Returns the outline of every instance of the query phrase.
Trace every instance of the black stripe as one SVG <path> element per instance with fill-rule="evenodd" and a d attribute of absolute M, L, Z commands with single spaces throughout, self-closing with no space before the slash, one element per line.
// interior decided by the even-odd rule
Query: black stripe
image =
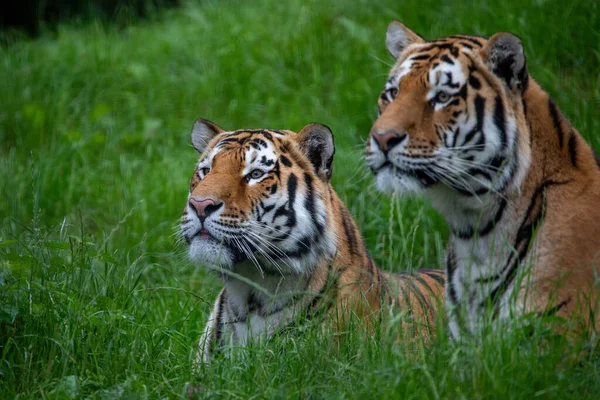
<path fill-rule="evenodd" d="M 295 241 L 298 245 L 297 249 L 293 251 L 286 251 L 285 254 L 288 258 L 300 258 L 302 257 L 311 250 L 311 243 L 313 238 L 309 235 L 306 235 Z"/>
<path fill-rule="evenodd" d="M 444 74 L 448 79 L 448 80 L 444 85 L 449 87 L 455 89 L 459 87 L 459 83 L 453 83 L 453 78 L 452 73 L 448 72 L 445 72 Z M 451 105 L 455 105 L 456 104 L 450 103 Z"/>
<path fill-rule="evenodd" d="M 497 155 L 489 161 L 489 166 L 492 167 L 493 170 L 499 170 L 500 168 L 504 163 L 506 159 L 503 155 Z"/>
<path fill-rule="evenodd" d="M 224 288 L 219 299 L 217 316 L 216 317 L 215 338 L 215 342 L 220 345 L 223 331 L 223 311 L 226 293 Z"/>
<path fill-rule="evenodd" d="M 469 169 L 467 173 L 472 176 L 476 176 L 479 175 L 490 181 L 492 180 L 492 173 L 489 169 L 489 167 L 485 169 L 486 170 L 479 168 L 473 168 Z"/>
<path fill-rule="evenodd" d="M 423 315 L 430 314 L 433 309 L 417 285 L 415 283 L 415 279 L 421 283 L 425 286 L 431 291 L 430 287 L 417 275 L 413 275 L 408 279 L 412 290 L 416 295 L 423 311 Z"/>
<path fill-rule="evenodd" d="M 542 204 L 536 205 L 539 197 L 543 195 L 543 190 L 534 196 L 522 225 L 517 233 L 517 237 L 513 248 L 517 249 L 517 257 L 512 253 L 502 271 L 505 275 L 503 280 L 490 294 L 489 299 L 491 305 L 497 305 L 498 302 L 506 292 L 516 277 L 518 269 L 525 258 L 529 249 L 533 236 L 534 231 L 539 225 L 543 218 L 543 208 Z M 526 222 L 531 213 L 531 211 L 535 206 L 536 210 L 531 222 Z M 481 305 L 482 307 L 485 303 L 485 300 Z"/>
<path fill-rule="evenodd" d="M 453 65 L 455 64 L 453 60 L 445 54 L 441 56 L 441 59 L 442 61 L 451 65 Z"/>
<path fill-rule="evenodd" d="M 288 226 L 296 226 L 296 216 L 294 208 L 294 204 L 296 195 L 297 185 L 297 179 L 294 174 L 290 174 L 288 178 L 288 203 L 289 207 L 288 218 Z"/>
<path fill-rule="evenodd" d="M 412 317 L 413 315 L 413 309 L 410 305 L 410 296 L 408 288 L 406 286 L 406 280 L 410 278 L 406 272 L 402 272 L 393 274 L 399 277 L 400 282 L 398 282 L 398 291 L 397 296 L 403 297 L 406 302 L 405 306 L 403 308 L 398 298 L 398 304 L 402 307 L 403 311 L 407 313 L 407 316 Z"/>
<path fill-rule="evenodd" d="M 254 138 L 249 141 L 249 144 L 253 146 L 258 145 L 259 147 L 266 148 L 267 146 L 267 142 L 266 142 L 262 139 L 258 138 Z"/>
<path fill-rule="evenodd" d="M 447 281 L 448 290 L 450 303 L 454 304 L 458 304 L 458 299 L 457 295 L 456 290 L 453 283 L 453 276 L 456 270 L 456 261 L 454 252 L 453 248 L 449 247 L 447 255 L 446 267 Z"/>
<path fill-rule="evenodd" d="M 475 127 L 466 135 L 464 140 L 461 146 L 465 146 L 469 141 L 471 141 L 476 133 L 481 131 L 483 127 L 485 112 L 485 100 L 481 95 L 477 95 L 474 101 L 476 118 L 477 122 Z"/>
<path fill-rule="evenodd" d="M 568 298 L 555 306 L 549 309 L 548 309 L 538 315 L 542 316 L 546 316 L 547 317 L 552 316 L 556 314 L 565 306 L 571 301 L 571 298 Z"/>
<path fill-rule="evenodd" d="M 494 275 L 486 277 L 481 277 L 474 280 L 475 283 L 492 283 L 496 281 L 501 278 L 501 274 L 494 274 Z"/>
<path fill-rule="evenodd" d="M 320 300 L 328 297 L 329 303 L 326 308 L 321 312 L 323 313 L 327 312 L 331 308 L 335 302 L 336 295 L 325 296 L 326 292 L 331 288 L 337 289 L 339 282 L 339 277 L 342 271 L 335 271 L 332 275 L 332 265 L 329 263 L 327 276 L 323 286 L 317 295 L 313 299 L 309 305 L 305 314 L 305 318 L 309 320 L 313 318 L 317 315 L 318 307 Z"/>
<path fill-rule="evenodd" d="M 481 88 L 481 83 L 479 79 L 477 78 L 471 73 L 469 76 L 469 83 L 473 88 L 477 90 Z"/>
<path fill-rule="evenodd" d="M 285 156 L 283 155 L 281 155 L 280 158 L 281 163 L 285 166 L 287 167 L 291 167 L 292 165 L 291 161 Z"/>
<path fill-rule="evenodd" d="M 453 36 L 449 36 L 449 38 L 465 40 L 475 44 L 479 46 L 480 47 L 482 47 L 482 43 L 480 40 L 476 39 L 476 37 L 464 35 L 451 35 Z M 486 39 L 487 39 L 487 37 L 481 36 L 481 38 Z"/>
<path fill-rule="evenodd" d="M 277 179 L 280 179 L 280 175 L 281 169 L 280 162 L 278 161 L 276 161 L 275 166 L 272 171 L 271 171 Z"/>
<path fill-rule="evenodd" d="M 463 146 L 467 145 L 465 144 L 471 141 L 476 133 L 481 132 L 473 128 L 467 135 L 466 134 L 462 146 Z"/>
<path fill-rule="evenodd" d="M 344 206 L 340 204 L 340 208 L 342 220 L 344 231 L 346 237 L 350 252 L 357 255 L 357 239 L 353 229 L 352 219 L 347 210 Z"/>
<path fill-rule="evenodd" d="M 273 141 L 273 137 L 271 133 L 267 132 L 268 131 L 261 130 L 260 133 L 265 136 L 268 140 Z"/>
<path fill-rule="evenodd" d="M 498 129 L 500 137 L 500 141 L 502 146 L 503 151 L 507 144 L 506 135 L 506 125 L 504 108 L 500 96 L 496 96 L 495 103 L 494 113 L 493 118 L 494 122 Z"/>
<path fill-rule="evenodd" d="M 489 220 L 487 224 L 481 229 L 477 233 L 478 237 L 480 238 L 484 237 L 492 231 L 498 224 L 502 218 L 504 211 L 508 202 L 503 198 L 500 203 L 498 208 L 493 218 Z M 475 230 L 473 229 L 467 232 L 463 231 L 453 231 L 454 234 L 459 238 L 463 240 L 467 240 L 472 238 L 475 234 Z"/>
<path fill-rule="evenodd" d="M 418 270 L 414 272 L 414 278 L 422 285 L 423 285 L 430 295 L 434 295 L 434 290 L 426 280 L 424 277 L 428 277 L 433 279 L 437 282 L 439 282 L 436 278 L 432 278 L 432 276 L 419 270 Z"/>
<path fill-rule="evenodd" d="M 250 291 L 246 301 L 248 313 L 250 313 L 260 309 L 262 306 L 261 302 L 259 300 L 256 296 L 253 291 Z"/>
<path fill-rule="evenodd" d="M 420 53 L 424 52 L 428 52 L 435 49 L 443 50 L 446 49 L 451 51 L 451 53 L 455 52 L 457 50 L 452 43 L 435 43 L 435 42 L 425 47 L 420 48 L 419 51 Z"/>
<path fill-rule="evenodd" d="M 305 173 L 304 176 L 304 180 L 307 188 L 307 192 L 305 200 L 305 207 L 308 213 L 311 217 L 311 219 L 316 228 L 319 235 L 322 235 L 325 228 L 323 224 L 318 220 L 316 213 L 314 197 L 313 178 L 309 174 Z"/>
<path fill-rule="evenodd" d="M 287 222 L 286 220 L 285 226 L 292 228 L 296 225 L 296 213 L 294 208 L 294 204 L 296 195 L 297 187 L 297 179 L 294 174 L 290 174 L 288 178 L 288 201 L 286 204 L 282 205 L 276 209 L 273 215 L 272 220 L 273 224 L 278 217 L 283 216 L 287 217 Z"/>
<path fill-rule="evenodd" d="M 517 249 L 518 253 L 516 258 L 512 252 L 500 275 L 504 275 L 504 280 L 490 293 L 489 300 L 492 305 L 497 306 L 498 302 L 506 292 L 514 280 L 517 274 L 517 270 L 526 256 L 533 238 L 533 234 L 543 221 L 545 206 L 545 191 L 549 186 L 566 183 L 565 182 L 545 181 L 537 188 L 532 197 L 521 224 L 518 230 L 513 248 Z M 485 299 L 481 304 L 483 307 L 486 303 Z M 500 311 L 496 307 L 496 314 Z"/>
<path fill-rule="evenodd" d="M 241 144 L 243 143 L 245 139 L 241 139 L 236 137 L 229 137 L 231 138 L 226 138 L 221 140 L 218 144 L 219 147 L 221 147 L 225 144 L 230 143 L 234 143 Z"/>
<path fill-rule="evenodd" d="M 549 112 L 554 124 L 555 129 L 557 134 L 559 146 L 561 148 L 563 147 L 564 135 L 561 125 L 561 117 L 555 104 L 549 96 L 548 102 Z"/>
<path fill-rule="evenodd" d="M 443 286 L 445 284 L 445 280 L 443 271 L 435 269 L 422 269 L 418 271 L 424 274 L 435 280 L 441 285 Z"/>
<path fill-rule="evenodd" d="M 459 97 L 466 101 L 467 93 L 468 89 L 468 85 L 466 84 L 464 84 L 461 88 L 459 92 L 457 94 Z M 453 117 L 457 117 L 460 112 L 461 111 L 456 111 L 453 113 Z"/>
<path fill-rule="evenodd" d="M 420 54 L 418 55 L 409 57 L 410 62 L 411 61 L 428 60 L 433 56 L 429 54 Z"/>

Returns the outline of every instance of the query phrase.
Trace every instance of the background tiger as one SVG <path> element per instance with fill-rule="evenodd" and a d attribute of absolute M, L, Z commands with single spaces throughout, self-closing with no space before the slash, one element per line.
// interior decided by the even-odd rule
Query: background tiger
<path fill-rule="evenodd" d="M 574 331 L 600 327 L 594 315 L 596 309 L 598 278 L 595 265 L 600 246 L 600 172 L 591 148 L 563 115 L 547 93 L 529 76 L 521 40 L 511 33 L 498 33 L 490 38 L 457 35 L 428 42 L 399 22 L 391 22 L 386 35 L 386 47 L 397 60 L 379 99 L 380 115 L 372 127 L 366 150 L 368 165 L 376 175 L 378 187 L 385 192 L 425 193 L 449 223 L 452 232 L 447 250 L 447 306 L 450 311 L 450 326 L 453 336 L 459 337 L 461 330 L 474 331 L 488 306 L 493 309 L 492 318 L 531 312 L 565 317 Z"/>
<path fill-rule="evenodd" d="M 348 211 L 329 184 L 334 152 L 333 134 L 325 125 L 310 124 L 297 133 L 289 131 L 260 129 L 226 132 L 211 122 L 201 119 L 195 122 L 191 135 L 193 146 L 203 154 L 192 177 L 190 191 L 181 221 L 182 234 L 189 246 L 189 256 L 193 261 L 212 266 L 221 271 L 224 287 L 218 296 L 199 343 L 198 359 L 207 362 L 214 348 L 226 343 L 245 344 L 253 337 L 267 336 L 297 321 L 300 315 L 309 319 L 317 314 L 333 319 L 337 312 L 351 312 L 368 321 L 372 316 L 378 316 L 382 304 L 399 303 L 420 328 L 431 325 L 443 292 L 444 274 L 442 270 L 423 270 L 419 272 L 394 275 L 380 272 L 374 264 Z"/>

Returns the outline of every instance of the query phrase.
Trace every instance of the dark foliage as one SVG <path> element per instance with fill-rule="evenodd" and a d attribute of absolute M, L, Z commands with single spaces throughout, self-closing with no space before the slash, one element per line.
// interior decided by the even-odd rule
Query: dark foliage
<path fill-rule="evenodd" d="M 19 2 L 5 1 L 0 5 L 0 31 L 21 31 L 33 36 L 39 34 L 41 26 L 53 29 L 58 23 L 73 19 L 86 20 L 95 18 L 103 20 L 110 20 L 124 25 L 136 18 L 147 16 L 150 11 L 159 7 L 168 6 L 178 6 L 182 0 L 48 0 L 23 0 Z"/>

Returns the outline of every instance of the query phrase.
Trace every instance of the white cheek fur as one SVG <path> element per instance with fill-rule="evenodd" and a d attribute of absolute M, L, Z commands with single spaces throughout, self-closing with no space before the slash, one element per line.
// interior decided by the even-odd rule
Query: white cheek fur
<path fill-rule="evenodd" d="M 394 173 L 391 168 L 387 168 L 378 172 L 376 179 L 378 189 L 384 193 L 402 195 L 418 194 L 423 192 L 424 188 L 420 182 L 414 178 L 407 176 L 400 176 Z"/>
<path fill-rule="evenodd" d="M 227 268 L 231 268 L 233 265 L 233 255 L 229 249 L 212 240 L 195 237 L 192 240 L 189 246 L 188 254 L 191 261 L 208 266 L 213 266 Z"/>

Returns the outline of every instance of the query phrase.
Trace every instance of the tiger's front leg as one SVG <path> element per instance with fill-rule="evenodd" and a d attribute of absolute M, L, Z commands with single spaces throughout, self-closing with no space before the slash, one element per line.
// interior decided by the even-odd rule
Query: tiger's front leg
<path fill-rule="evenodd" d="M 199 341 L 196 358 L 196 367 L 201 364 L 209 362 L 213 354 L 214 349 L 220 346 L 222 338 L 225 333 L 226 326 L 225 321 L 226 315 L 224 315 L 226 312 L 224 305 L 225 299 L 225 291 L 222 289 L 217 298 L 214 306 Z"/>

